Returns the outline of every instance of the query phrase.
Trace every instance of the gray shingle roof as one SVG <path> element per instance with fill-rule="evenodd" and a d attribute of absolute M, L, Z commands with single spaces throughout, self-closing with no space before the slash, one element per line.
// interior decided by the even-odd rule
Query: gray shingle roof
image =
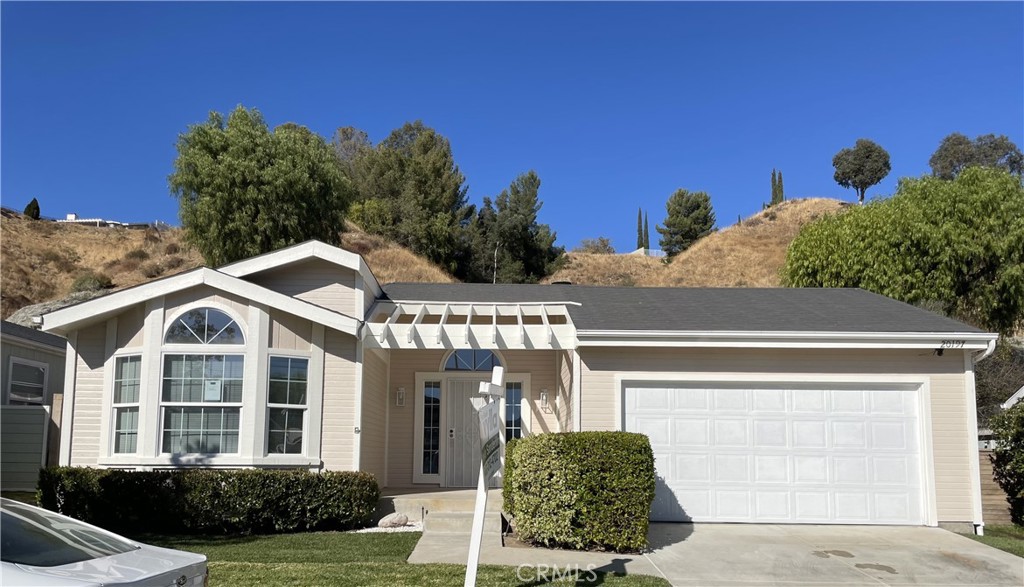
<path fill-rule="evenodd" d="M 563 285 L 450 284 L 395 283 L 384 286 L 385 297 L 395 301 L 450 301 L 484 303 L 548 302 L 567 301 L 580 302 L 581 306 L 569 306 L 569 312 L 578 330 L 802 332 L 977 333 L 982 331 L 965 324 L 889 298 L 859 289 L 801 288 L 658 288 Z"/>
<path fill-rule="evenodd" d="M 56 348 L 62 350 L 66 348 L 67 341 L 62 337 L 52 334 L 29 328 L 7 321 L 0 321 L 0 333 L 6 336 L 10 336 L 25 339 Z"/>

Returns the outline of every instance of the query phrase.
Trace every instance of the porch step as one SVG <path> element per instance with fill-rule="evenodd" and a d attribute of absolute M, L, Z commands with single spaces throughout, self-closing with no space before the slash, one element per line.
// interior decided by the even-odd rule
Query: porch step
<path fill-rule="evenodd" d="M 432 515 L 455 513 L 463 513 L 471 515 L 475 508 L 476 490 L 471 490 L 458 491 L 398 494 L 380 497 L 377 508 L 377 519 L 394 512 L 406 515 L 410 521 L 424 521 Z M 488 496 L 487 513 L 501 513 L 502 507 L 501 490 L 490 490 Z"/>
<path fill-rule="evenodd" d="M 423 522 L 423 531 L 438 534 L 465 534 L 472 531 L 473 513 L 465 512 L 434 512 L 427 515 Z M 489 534 L 501 533 L 501 514 L 497 512 L 487 512 L 484 518 L 484 533 Z"/>

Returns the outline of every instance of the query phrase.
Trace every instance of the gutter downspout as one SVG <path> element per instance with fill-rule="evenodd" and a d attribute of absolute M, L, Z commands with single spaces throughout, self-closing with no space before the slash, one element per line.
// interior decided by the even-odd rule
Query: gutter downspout
<path fill-rule="evenodd" d="M 977 512 L 978 521 L 974 525 L 975 535 L 984 536 L 984 521 L 981 515 L 982 508 L 980 492 L 980 458 L 976 444 L 978 426 L 976 409 L 972 410 L 968 409 L 969 426 L 973 431 L 970 465 L 972 475 L 977 485 L 974 505 Z M 992 355 L 995 351 L 998 337 L 988 341 L 985 350 L 965 354 L 965 364 L 966 370 L 965 375 L 968 379 L 969 406 L 976 406 L 975 368 L 977 364 Z"/>

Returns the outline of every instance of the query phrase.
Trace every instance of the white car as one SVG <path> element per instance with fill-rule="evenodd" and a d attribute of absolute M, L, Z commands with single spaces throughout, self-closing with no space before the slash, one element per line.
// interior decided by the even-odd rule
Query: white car
<path fill-rule="evenodd" d="M 142 544 L 63 515 L 8 499 L 0 499 L 0 584 L 4 587 L 94 587 L 107 586 L 130 587 L 205 587 L 208 583 L 206 556 Z"/>

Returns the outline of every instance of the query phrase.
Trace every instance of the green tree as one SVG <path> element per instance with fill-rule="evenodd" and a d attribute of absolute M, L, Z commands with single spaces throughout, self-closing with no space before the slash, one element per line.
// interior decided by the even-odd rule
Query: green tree
<path fill-rule="evenodd" d="M 1002 170 L 972 167 L 950 182 L 933 177 L 902 180 L 894 197 L 824 218 L 804 227 L 789 248 L 783 274 L 784 284 L 794 287 L 858 287 L 910 303 L 935 303 L 947 314 L 1007 334 L 1024 325 L 1024 215 L 1024 187 L 1019 179 Z"/>
<path fill-rule="evenodd" d="M 868 139 L 858 139 L 854 147 L 842 149 L 833 157 L 833 165 L 835 169 L 834 178 L 839 185 L 845 188 L 854 188 L 857 193 L 859 202 L 863 204 L 865 196 L 866 189 L 879 183 L 891 170 L 889 154 L 879 145 Z"/>
<path fill-rule="evenodd" d="M 773 168 L 771 175 L 771 197 L 770 195 L 769 205 L 774 205 L 776 202 L 778 192 L 777 171 Z"/>
<path fill-rule="evenodd" d="M 644 242 L 643 221 L 642 223 L 643 216 L 642 209 L 638 207 L 637 228 L 637 249 L 642 249 L 644 246 Z"/>
<path fill-rule="evenodd" d="M 396 129 L 375 148 L 371 148 L 366 134 L 350 127 L 339 128 L 333 143 L 342 171 L 355 184 L 359 204 L 354 208 L 352 216 L 366 231 L 384 235 L 458 275 L 465 275 L 465 229 L 475 209 L 467 204 L 465 178 L 454 161 L 450 141 L 418 120 Z"/>
<path fill-rule="evenodd" d="M 26 206 L 23 212 L 24 216 L 34 220 L 39 220 L 41 212 L 39 204 L 36 198 L 33 198 Z"/>
<path fill-rule="evenodd" d="M 493 201 L 485 197 L 483 205 L 471 223 L 469 231 L 473 258 L 473 269 L 470 276 L 471 281 L 507 283 L 535 283 L 557 270 L 561 263 L 565 249 L 554 245 L 556 236 L 549 226 L 538 222 L 537 215 L 542 205 L 538 197 L 541 182 L 534 170 L 521 175 Z"/>
<path fill-rule="evenodd" d="M 715 222 L 715 217 L 708 194 L 704 192 L 690 192 L 684 189 L 678 189 L 671 195 L 666 204 L 667 214 L 664 226 L 656 226 L 656 230 L 662 235 L 660 242 L 661 249 L 671 258 L 690 247 L 695 242 L 713 231 Z"/>
<path fill-rule="evenodd" d="M 1003 169 L 1019 177 L 1024 173 L 1024 156 L 1016 145 L 1007 136 L 990 134 L 979 136 L 973 141 L 961 133 L 952 133 L 945 137 L 929 160 L 933 175 L 943 179 L 953 179 L 965 169 L 974 166 L 991 167 Z"/>
<path fill-rule="evenodd" d="M 1024 524 L 1024 401 L 1017 404 L 993 418 L 990 425 L 996 442 L 992 457 L 994 475 L 995 479 L 1008 496 L 1012 521 L 1016 524 Z"/>
<path fill-rule="evenodd" d="M 650 249 L 650 237 L 648 220 L 648 216 L 646 212 L 644 213 L 643 232 L 643 244 L 642 248 L 646 250 Z"/>
<path fill-rule="evenodd" d="M 777 200 L 773 204 L 781 203 L 785 200 L 783 178 L 783 174 L 779 170 L 777 180 L 777 187 L 778 193 Z"/>
<path fill-rule="evenodd" d="M 258 110 L 239 106 L 225 119 L 220 113 L 211 112 L 206 122 L 192 126 L 178 137 L 174 171 L 169 177 L 170 191 L 179 200 L 179 212 L 187 241 L 194 245 L 209 265 L 218 265 L 268 252 L 310 239 L 339 245 L 346 212 L 352 196 L 351 184 L 342 176 L 336 159 L 324 140 L 304 127 L 293 124 L 282 125 L 271 131 Z"/>

